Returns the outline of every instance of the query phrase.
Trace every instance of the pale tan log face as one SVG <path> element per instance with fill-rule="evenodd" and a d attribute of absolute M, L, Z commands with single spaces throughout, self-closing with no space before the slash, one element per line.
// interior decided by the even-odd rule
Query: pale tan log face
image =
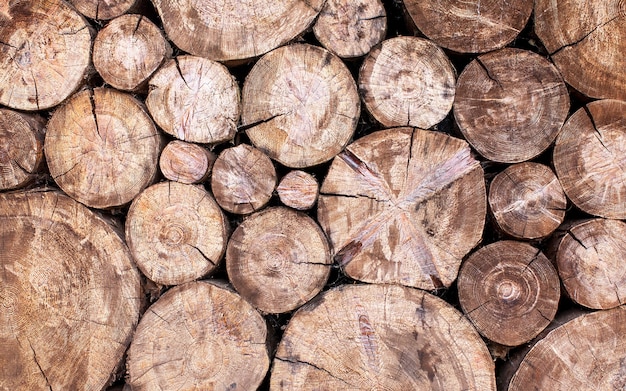
<path fill-rule="evenodd" d="M 280 46 L 294 38 L 308 28 L 317 16 L 323 6 L 324 0 L 270 0 L 225 0 L 218 2 L 198 0 L 179 0 L 174 2 L 169 0 L 152 0 L 163 22 L 167 35 L 178 47 L 186 52 L 218 61 L 244 60 L 259 56 Z"/>
<path fill-rule="evenodd" d="M 567 116 L 569 108 L 569 98 L 566 86 L 557 69 L 548 61 L 539 55 L 528 51 L 508 48 L 480 56 L 466 67 L 459 77 L 454 106 L 454 115 L 461 131 L 470 144 L 484 157 L 493 161 L 512 163 L 526 161 L 538 155 L 550 146 L 556 137 Z"/>
<path fill-rule="evenodd" d="M 238 292 L 258 309 L 268 313 L 282 313 L 296 309 L 311 299 L 322 289 L 328 278 L 332 261 L 327 239 L 315 221 L 306 215 L 284 207 L 275 207 L 266 209 L 250 216 L 236 229 L 229 240 L 226 256 L 226 265 L 230 281 Z"/>
<path fill-rule="evenodd" d="M 260 314 L 249 304 L 221 282 L 198 281 L 189 283 L 172 288 L 148 309 L 138 326 L 128 354 L 129 383 L 134 391 L 169 390 L 255 390 L 264 378 L 269 366 L 266 323 Z"/>
<path fill-rule="evenodd" d="M 22 110 L 44 110 L 57 105 L 63 101 L 83 83 L 91 59 L 91 28 L 84 18 L 61 0 L 31 0 L 11 3 L 6 12 L 0 15 L 0 81 L 0 104 Z"/>
<path fill-rule="evenodd" d="M 91 19 L 102 20 L 108 20 L 120 16 L 130 10 L 138 0 L 69 0 L 79 12 Z"/>
<path fill-rule="evenodd" d="M 43 141 L 44 135 L 42 118 L 33 117 L 14 111 L 0 108 L 0 190 L 5 190 L 23 187 L 34 179 L 43 161 Z"/>
<path fill-rule="evenodd" d="M 240 114 L 240 99 L 239 88 L 234 78 L 225 66 L 207 59 L 191 56 L 181 56 L 171 60 L 158 70 L 149 82 L 150 91 L 146 99 L 146 105 L 156 123 L 167 133 L 181 140 L 202 143 L 221 143 L 232 139 L 235 135 Z"/>
<path fill-rule="evenodd" d="M 161 182 L 146 189 L 134 200 L 129 210 L 126 222 L 126 238 L 134 258 L 142 272 L 155 283 L 166 285 L 175 285 L 197 279 L 213 271 L 217 266 L 225 250 L 228 234 L 228 223 L 212 196 L 201 187 L 173 182 Z"/>
<path fill-rule="evenodd" d="M 508 389 L 509 391 L 544 390 L 566 391 L 577 390 L 622 390 L 626 385 L 626 308 L 619 307 L 614 309 L 582 315 L 555 329 L 533 347 L 524 358 Z"/>
<path fill-rule="evenodd" d="M 255 65 L 247 76 L 243 89 L 243 98 L 242 124 L 248 128 L 246 132 L 253 144 L 273 159 L 289 167 L 296 168 L 308 167 L 328 161 L 343 149 L 354 133 L 360 113 L 360 103 L 355 83 L 348 69 L 339 58 L 324 49 L 306 44 L 293 44 L 273 51 L 262 57 Z"/>
<path fill-rule="evenodd" d="M 596 98 L 608 98 L 626 100 L 626 58 L 624 54 L 626 50 L 626 4 L 620 0 L 609 0 L 596 3 L 582 0 L 554 2 L 547 0 L 535 0 L 535 31 L 550 54 L 552 59 L 570 85 L 589 97 Z"/>
<path fill-rule="evenodd" d="M 580 109 L 570 117 L 563 127 L 556 140 L 553 157 L 553 161 L 556 173 L 568 198 L 578 207 L 589 214 L 602 217 L 618 219 L 626 218 L 626 141 L 626 102 L 614 100 L 599 100 L 591 103 Z"/>
<path fill-rule="evenodd" d="M 313 31 L 316 37 L 325 48 L 343 58 L 350 58 L 362 56 L 368 53 L 371 49 L 385 38 L 387 21 L 385 9 L 380 0 L 327 0 L 313 27 Z"/>
<path fill-rule="evenodd" d="M 486 196 L 482 168 L 471 155 L 470 148 L 464 141 L 438 133 L 419 129 L 400 128 L 376 132 L 357 140 L 336 157 L 321 187 L 318 205 L 318 220 L 331 242 L 335 259 L 350 277 L 366 282 L 393 283 L 428 289 L 450 286 L 456 277 L 461 260 L 480 240 L 486 211 Z"/>
<path fill-rule="evenodd" d="M 123 241 L 105 221 L 74 200 L 55 192 L 32 192 L 0 196 L 0 268 L 4 271 L 0 276 L 0 388 L 8 390 L 101 390 L 107 385 L 129 344 L 143 304 L 140 276 Z"/>
<path fill-rule="evenodd" d="M 460 53 L 479 53 L 486 52 L 501 48 L 511 42 L 522 30 L 526 24 L 533 10 L 533 2 L 526 0 L 492 1 L 471 0 L 467 1 L 445 0 L 404 0 L 404 4 L 413 21 L 422 33 L 439 45 Z"/>
<path fill-rule="evenodd" d="M 106 88 L 98 88 L 93 90 L 84 90 L 73 96 L 67 103 L 56 110 L 48 123 L 44 149 L 51 175 L 60 188 L 73 198 L 88 206 L 96 208 L 108 208 L 127 204 L 153 181 L 157 171 L 159 154 L 161 149 L 161 139 L 154 124 L 137 100 L 130 95 Z"/>
<path fill-rule="evenodd" d="M 328 291 L 295 313 L 286 329 L 275 356 L 270 385 L 272 390 L 451 390 L 495 390 L 494 365 L 484 343 L 469 322 L 451 306 L 434 296 L 422 291 L 410 288 L 379 285 L 345 285 Z"/>
<path fill-rule="evenodd" d="M 359 74 L 359 88 L 366 108 L 378 122 L 387 127 L 400 126 L 410 126 L 424 128 L 430 128 L 443 120 L 452 108 L 455 94 L 455 70 L 442 49 L 426 39 L 413 37 L 398 37 L 384 41 L 372 50 L 364 61 Z"/>
<path fill-rule="evenodd" d="M 458 281 L 459 299 L 463 311 L 480 333 L 490 340 L 506 346 L 517 346 L 529 341 L 541 332 L 555 316 L 560 296 L 560 282 L 557 272 L 550 262 L 540 250 L 526 243 L 513 241 L 499 241 L 484 247 L 473 253 L 463 264 L 460 270 Z"/>
<path fill-rule="evenodd" d="M 141 15 L 123 15 L 107 24 L 98 34 L 94 42 L 93 53 L 93 62 L 96 69 L 105 82 L 118 89 L 125 90 L 135 90 L 143 84 L 162 63 L 171 52 L 171 48 L 160 29 L 147 18 Z"/>
<path fill-rule="evenodd" d="M 163 174 L 167 179 L 187 184 L 198 183 L 202 182 L 208 178 L 216 158 L 215 154 L 202 146 L 178 140 L 173 140 L 166 145 L 161 154 L 159 161 L 159 166 Z"/>
<path fill-rule="evenodd" d="M 526 162 L 510 166 L 496 176 L 491 183 L 489 191 L 489 203 L 494 217 L 498 225 L 505 233 L 521 239 L 535 239 L 545 237 L 552 233 L 564 221 L 567 202 L 565 194 L 556 176 L 549 167 L 538 163 Z"/>
<path fill-rule="evenodd" d="M 282 178 L 277 188 L 277 192 L 282 203 L 295 209 L 304 210 L 311 208 L 317 200 L 319 192 L 319 186 L 317 181 L 312 175 L 300 170 L 292 170 Z"/>
<path fill-rule="evenodd" d="M 626 271 L 623 266 L 626 255 L 626 225 L 623 221 L 603 219 L 593 219 L 573 224 L 568 230 L 558 246 L 556 257 L 556 262 L 560 277 L 569 296 L 576 302 L 586 307 L 594 309 L 609 309 L 623 304 L 626 300 Z"/>

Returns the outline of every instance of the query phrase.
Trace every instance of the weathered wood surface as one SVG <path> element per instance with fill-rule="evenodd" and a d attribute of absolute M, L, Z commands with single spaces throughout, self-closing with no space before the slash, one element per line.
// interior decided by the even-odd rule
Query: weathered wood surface
<path fill-rule="evenodd" d="M 281 202 L 285 205 L 298 210 L 304 210 L 312 208 L 317 201 L 319 193 L 319 185 L 316 179 L 312 175 L 300 170 L 293 170 L 286 174 L 281 180 L 276 190 Z"/>
<path fill-rule="evenodd" d="M 206 148 L 199 145 L 178 140 L 173 140 L 167 144 L 161 153 L 159 160 L 159 167 L 164 177 L 170 180 L 188 184 L 200 183 L 206 180 L 209 176 L 216 159 L 215 154 Z"/>
<path fill-rule="evenodd" d="M 90 19 L 99 20 L 107 20 L 112 19 L 133 11 L 141 4 L 143 0 L 68 0 L 77 10 Z"/>

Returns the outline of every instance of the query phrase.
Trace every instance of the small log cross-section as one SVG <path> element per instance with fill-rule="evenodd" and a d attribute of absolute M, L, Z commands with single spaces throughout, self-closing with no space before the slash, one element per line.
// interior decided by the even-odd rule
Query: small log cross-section
<path fill-rule="evenodd" d="M 360 101 L 355 83 L 349 70 L 338 57 L 323 48 L 306 44 L 293 44 L 273 51 L 262 57 L 251 70 L 244 83 L 242 98 L 242 125 L 253 144 L 274 159 L 286 166 L 294 168 L 301 168 L 316 165 L 330 160 L 344 148 L 351 138 L 356 128 L 360 112 Z"/>
<path fill-rule="evenodd" d="M 559 227 L 564 220 L 567 201 L 565 194 L 556 176 L 549 167 L 542 164 L 531 162 L 525 162 L 510 166 L 495 176 L 490 186 L 488 200 L 493 215 L 500 229 L 507 234 L 520 239 L 536 239 L 546 237 Z"/>
<path fill-rule="evenodd" d="M 493 243 L 474 252 L 463 264 L 459 272 L 458 282 L 459 300 L 463 311 L 480 333 L 490 340 L 506 346 L 517 346 L 529 341 L 539 334 L 552 320 L 556 313 L 560 296 L 560 281 L 556 270 L 541 251 L 526 243 L 506 240 Z"/>
<path fill-rule="evenodd" d="M 552 60 L 570 85 L 582 93 L 593 98 L 606 98 L 626 100 L 626 49 L 626 3 L 622 0 L 605 0 L 597 3 L 585 0 L 556 1 L 548 0 L 535 0 L 534 20 L 536 33 L 548 51 Z"/>
<path fill-rule="evenodd" d="M 0 346 L 0 388 L 4 390 L 103 390 L 114 376 L 130 342 L 144 304 L 140 275 L 123 240 L 105 220 L 71 198 L 52 191 L 33 191 L 0 196 L 0 271 Z"/>
<path fill-rule="evenodd" d="M 75 95 L 64 105 L 55 111 L 48 123 L 44 149 L 50 173 L 55 181 L 63 191 L 81 203 L 94 208 L 109 208 L 127 204 L 146 187 L 153 182 L 157 172 L 159 154 L 162 147 L 161 137 L 152 121 L 139 102 L 130 95 L 107 88 L 99 88 L 92 90 L 84 90 Z"/>
<path fill-rule="evenodd" d="M 229 241 L 226 256 L 227 271 L 231 282 L 237 291 L 249 302 L 260 310 L 269 313 L 281 313 L 293 310 L 310 300 L 322 289 L 328 279 L 332 261 L 327 240 L 322 231 L 312 218 L 302 213 L 283 207 L 276 207 L 263 210 L 246 218 L 233 233 Z"/>
<path fill-rule="evenodd" d="M 522 361 L 509 386 L 508 391 L 546 390 L 561 391 L 584 390 L 622 390 L 626 388 L 626 307 L 619 307 L 614 309 L 586 314 L 580 316 L 556 328 L 535 344 Z"/>
<path fill-rule="evenodd" d="M 626 223 L 618 220 L 598 219 L 591 219 L 582 221 L 572 222 L 564 227 L 564 235 L 552 244 L 556 250 L 555 259 L 558 271 L 568 296 L 573 300 L 583 306 L 594 309 L 609 309 L 626 303 L 626 270 L 623 265 L 626 258 Z"/>
<path fill-rule="evenodd" d="M 452 108 L 455 94 L 455 84 L 456 74 L 453 66 L 443 50 L 430 41 L 422 38 L 412 37 L 398 37 L 384 41 L 372 50 L 364 61 L 359 74 L 359 86 L 365 106 L 371 115 L 385 127 L 401 126 L 410 126 L 424 128 L 430 128 L 443 120 Z"/>
<path fill-rule="evenodd" d="M 141 15 L 124 15 L 108 23 L 96 36 L 93 49 L 93 62 L 96 69 L 105 82 L 118 89 L 134 91 L 146 86 L 146 81 L 171 54 L 172 50 L 160 29 L 147 18 Z"/>
<path fill-rule="evenodd" d="M 276 352 L 270 382 L 270 389 L 299 391 L 328 390 L 425 390 L 442 391 L 457 390 L 480 391 L 495 391 L 494 364 L 485 345 L 474 328 L 456 309 L 435 296 L 423 291 L 406 287 L 377 285 L 344 285 L 328 291 L 296 312 L 287 327 Z"/>
<path fill-rule="evenodd" d="M 564 125 L 555 142 L 553 161 L 556 173 L 568 198 L 579 208 L 592 215 L 615 219 L 626 219 L 626 102 L 614 100 L 600 100 L 588 104 L 573 114 Z"/>
<path fill-rule="evenodd" d="M 471 0 L 467 1 L 449 0 L 403 0 L 404 4 L 408 13 L 418 29 L 425 35 L 439 45 L 459 53 L 479 53 L 486 52 L 501 48 L 508 44 L 520 33 L 526 24 L 533 10 L 533 0 L 525 0 L 491 1 Z"/>
<path fill-rule="evenodd" d="M 76 90 L 84 82 L 90 62 L 91 50 L 91 28 L 86 20 L 63 0 L 38 0 L 12 1 L 2 0 L 9 4 L 7 10 L 0 14 L 0 104 L 20 110 L 43 110 L 58 105 Z"/>
<path fill-rule="evenodd" d="M 138 6 L 136 5 L 140 3 L 144 0 L 68 0 L 79 12 L 91 19 L 98 20 L 107 20 L 115 18 L 131 11 Z"/>
<path fill-rule="evenodd" d="M 273 163 L 265 154 L 257 149 L 246 144 L 242 144 L 225 150 L 215 160 L 211 179 L 211 189 L 219 205 L 228 212 L 239 214 L 248 214 L 260 209 L 268 203 L 276 186 L 277 177 Z"/>
<path fill-rule="evenodd" d="M 202 187 L 174 182 L 161 182 L 144 190 L 132 203 L 127 216 L 126 225 L 126 238 L 130 249 L 138 266 L 149 279 L 159 284 L 174 285 L 197 279 L 213 271 L 221 259 L 225 249 L 229 231 L 228 224 L 221 210 L 211 195 Z"/>
<path fill-rule="evenodd" d="M 161 153 L 159 161 L 159 166 L 163 174 L 167 179 L 188 184 L 204 182 L 210 174 L 216 158 L 215 154 L 207 149 L 199 145 L 178 140 L 173 140 L 167 144 Z"/>
<path fill-rule="evenodd" d="M 277 188 L 277 192 L 281 202 L 287 206 L 300 210 L 305 210 L 311 208 L 317 200 L 319 192 L 319 186 L 317 181 L 312 175 L 300 170 L 292 170 L 282 178 Z"/>
<path fill-rule="evenodd" d="M 490 160 L 501 162 L 514 163 L 529 160 L 543 152 L 553 142 L 566 119 L 569 109 L 569 98 L 566 86 L 557 69 L 547 60 L 541 56 L 532 52 L 519 49 L 507 48 L 480 56 L 465 67 L 457 82 L 456 99 L 454 105 L 454 115 L 458 125 L 465 138 L 481 155 Z"/>
<path fill-rule="evenodd" d="M 231 140 L 235 135 L 240 114 L 240 99 L 239 88 L 234 78 L 222 64 L 203 58 L 191 56 L 180 56 L 171 60 L 158 70 L 149 82 L 149 93 L 146 99 L 147 108 L 157 124 L 167 133 L 181 140 L 200 143 L 214 144 Z"/>
<path fill-rule="evenodd" d="M 24 186 L 36 178 L 43 161 L 44 121 L 41 117 L 28 115 L 15 111 L 0 108 L 0 190 L 16 189 Z"/>
<path fill-rule="evenodd" d="M 358 280 L 377 283 L 394 283 L 426 289 L 449 287 L 455 279 L 462 259 L 481 239 L 486 211 L 486 196 L 482 167 L 472 156 L 469 146 L 464 141 L 437 132 L 408 128 L 398 128 L 376 132 L 355 141 L 335 158 L 321 187 L 318 203 L 318 220 L 329 238 L 336 260 L 348 276 Z"/>
<path fill-rule="evenodd" d="M 324 4 L 324 0 L 280 0 L 258 1 L 223 0 L 218 2 L 190 0 L 151 0 L 158 12 L 169 39 L 180 49 L 191 54 L 223 62 L 239 62 L 262 55 L 286 43 L 305 31 L 313 22 Z"/>
<path fill-rule="evenodd" d="M 256 390 L 265 376 L 269 366 L 269 355 L 267 343 L 267 326 L 262 316 L 249 304 L 222 282 L 197 281 L 177 286 L 168 291 L 154 304 L 150 307 L 140 321 L 128 353 L 128 382 L 134 391 L 171 390 Z"/>
<path fill-rule="evenodd" d="M 387 20 L 384 6 L 380 0 L 327 0 L 313 27 L 313 31 L 316 37 L 325 48 L 343 58 L 350 58 L 363 56 L 369 52 L 371 48 L 383 40 L 386 33 Z"/>

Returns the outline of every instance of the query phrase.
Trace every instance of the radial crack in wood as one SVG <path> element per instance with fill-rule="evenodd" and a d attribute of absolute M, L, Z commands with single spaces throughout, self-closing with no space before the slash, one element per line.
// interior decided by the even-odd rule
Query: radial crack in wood
<path fill-rule="evenodd" d="M 42 117 L 26 114 L 11 110 L 0 108 L 0 190 L 18 189 L 25 186 L 31 182 L 42 172 L 44 157 L 43 153 L 44 131 L 45 122 Z"/>

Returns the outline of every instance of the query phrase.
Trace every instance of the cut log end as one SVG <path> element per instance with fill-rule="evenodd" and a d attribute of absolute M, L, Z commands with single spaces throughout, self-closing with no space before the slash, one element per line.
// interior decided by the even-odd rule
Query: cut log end
<path fill-rule="evenodd" d="M 109 20 L 120 16 L 132 10 L 141 0 L 69 0 L 76 9 L 88 18 L 96 20 Z"/>
<path fill-rule="evenodd" d="M 205 181 L 209 176 L 216 158 L 215 154 L 202 146 L 178 140 L 173 140 L 165 146 L 161 154 L 159 162 L 159 166 L 164 176 L 170 180 L 188 184 L 200 183 Z"/>
<path fill-rule="evenodd" d="M 312 175 L 300 170 L 294 170 L 285 175 L 281 180 L 277 188 L 277 192 L 281 202 L 287 206 L 300 210 L 310 209 L 316 203 L 319 191 L 319 186 L 317 181 Z"/>
<path fill-rule="evenodd" d="M 18 189 L 25 186 L 36 178 L 42 166 L 43 160 L 44 120 L 37 116 L 32 116 L 6 109 L 0 109 L 0 190 Z"/>

